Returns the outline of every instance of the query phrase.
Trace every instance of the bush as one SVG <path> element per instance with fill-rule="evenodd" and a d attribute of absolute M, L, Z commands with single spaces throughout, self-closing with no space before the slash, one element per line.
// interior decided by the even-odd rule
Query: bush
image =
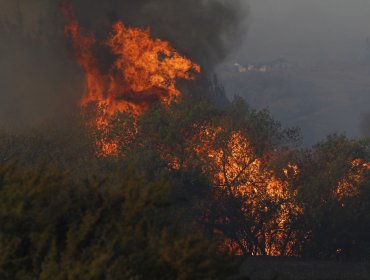
<path fill-rule="evenodd" d="M 25 170 L 14 164 L 0 167 L 0 219 L 1 223 L 0 238 L 0 279 L 225 279 L 236 269 L 231 258 L 219 252 L 216 246 L 206 239 L 194 222 L 189 222 L 188 212 L 181 208 L 173 191 L 179 179 L 170 174 L 162 174 L 148 181 L 145 176 L 130 168 L 114 183 L 88 179 L 76 184 L 67 173 L 49 169 Z"/>

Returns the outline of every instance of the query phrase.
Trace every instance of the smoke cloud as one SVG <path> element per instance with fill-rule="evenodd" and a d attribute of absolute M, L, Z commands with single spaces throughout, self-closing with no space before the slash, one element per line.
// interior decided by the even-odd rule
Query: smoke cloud
<path fill-rule="evenodd" d="M 20 1 L 6 0 L 0 3 L 0 78 L 1 103 L 0 108 L 0 126 L 5 127 L 27 127 L 44 123 L 48 119 L 64 117 L 73 112 L 83 90 L 83 76 L 78 66 L 74 64 L 67 49 L 66 39 L 63 33 L 63 18 L 59 11 L 59 1 L 41 0 L 37 1 L 19 0 Z M 243 39 L 247 29 L 248 7 L 243 0 L 112 0 L 105 1 L 94 0 L 69 0 L 76 16 L 83 28 L 96 34 L 98 40 L 105 40 L 113 22 L 121 19 L 127 26 L 150 27 L 154 37 L 169 41 L 180 52 L 201 65 L 206 72 L 212 72 Z"/>
<path fill-rule="evenodd" d="M 170 41 L 175 48 L 208 69 L 213 70 L 216 65 L 224 60 L 229 51 L 240 44 L 246 32 L 245 23 L 248 14 L 248 10 L 245 1 L 239 0 L 128 0 L 112 0 L 103 2 L 96 0 L 71 0 L 77 17 L 86 28 L 99 33 L 103 36 L 106 35 L 112 23 L 121 19 L 125 24 L 144 28 L 150 26 L 155 37 Z"/>

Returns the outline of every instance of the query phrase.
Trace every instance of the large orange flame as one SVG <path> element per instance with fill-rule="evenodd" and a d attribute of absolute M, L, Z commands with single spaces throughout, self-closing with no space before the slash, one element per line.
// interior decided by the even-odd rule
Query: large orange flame
<path fill-rule="evenodd" d="M 77 61 L 85 71 L 85 93 L 80 101 L 83 107 L 93 103 L 102 109 L 99 115 L 94 121 L 96 128 L 102 131 L 103 139 L 96 139 L 100 155 L 117 155 L 117 141 L 104 139 L 104 133 L 108 134 L 109 117 L 121 112 L 125 112 L 137 116 L 143 112 L 154 102 L 159 101 L 167 105 L 179 99 L 181 94 L 176 85 L 177 79 L 194 80 L 196 74 L 200 72 L 200 66 L 181 55 L 171 46 L 169 42 L 151 38 L 151 32 L 149 28 L 145 29 L 127 27 L 120 21 L 113 25 L 113 29 L 108 39 L 98 47 L 108 47 L 115 59 L 107 74 L 103 74 L 99 66 L 99 62 L 93 50 L 97 43 L 94 35 L 83 30 L 75 19 L 71 8 L 65 4 L 62 9 L 66 21 L 65 32 L 71 40 Z"/>

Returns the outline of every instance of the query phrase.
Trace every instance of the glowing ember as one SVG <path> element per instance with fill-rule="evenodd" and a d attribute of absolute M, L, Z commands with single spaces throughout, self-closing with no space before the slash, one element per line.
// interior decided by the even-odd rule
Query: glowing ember
<path fill-rule="evenodd" d="M 200 66 L 179 54 L 168 42 L 157 39 L 152 39 L 149 28 L 144 30 L 127 27 L 120 21 L 113 25 L 113 29 L 107 41 L 102 44 L 108 48 L 115 57 L 115 61 L 111 66 L 107 74 L 103 74 L 98 65 L 98 60 L 93 50 L 97 43 L 94 35 L 83 31 L 74 17 L 71 8 L 65 4 L 62 9 L 66 21 L 65 32 L 71 39 L 77 62 L 81 65 L 85 73 L 85 93 L 80 103 L 84 107 L 92 103 L 103 109 L 93 122 L 96 128 L 102 132 L 109 133 L 108 125 L 110 116 L 123 112 L 138 116 L 154 102 L 158 101 L 167 104 L 177 100 L 181 94 L 180 90 L 175 86 L 178 79 L 195 80 L 195 74 L 200 72 Z M 100 155 L 117 155 L 117 143 L 114 139 L 107 142 L 104 137 L 96 140 Z"/>
<path fill-rule="evenodd" d="M 247 137 L 241 131 L 234 131 L 228 134 L 220 127 L 214 127 L 206 125 L 197 127 L 198 131 L 194 139 L 189 139 L 186 151 L 188 157 L 197 161 L 204 173 L 209 175 L 213 185 L 226 191 L 230 197 L 239 197 L 243 202 L 240 209 L 244 217 L 244 223 L 248 226 L 249 220 L 254 222 L 243 233 L 233 232 L 231 237 L 221 231 L 216 230 L 217 234 L 223 236 L 225 246 L 238 254 L 263 255 L 277 256 L 282 255 L 293 255 L 292 247 L 296 245 L 296 237 L 290 227 L 292 220 L 303 212 L 296 199 L 297 193 L 290 188 L 290 182 L 300 174 L 297 165 L 290 164 L 282 171 L 284 178 L 278 178 L 268 166 L 267 160 L 255 155 L 254 150 Z M 230 223 L 235 218 L 230 216 L 216 222 L 222 228 L 224 224 Z M 177 159 L 171 167 L 179 167 Z M 247 240 L 257 237 L 253 241 Z"/>
<path fill-rule="evenodd" d="M 239 132 L 233 132 L 227 142 L 226 146 L 220 149 L 211 151 L 210 156 L 215 162 L 216 169 L 213 175 L 215 183 L 221 187 L 226 188 L 230 191 L 232 196 L 243 198 L 244 202 L 241 210 L 244 214 L 246 220 L 250 219 L 254 221 L 250 234 L 256 236 L 258 240 L 254 241 L 254 246 L 250 246 L 247 236 L 240 236 L 239 241 L 249 254 L 254 255 L 268 255 L 273 256 L 286 255 L 290 255 L 291 239 L 289 226 L 293 216 L 298 215 L 302 210 L 298 205 L 295 200 L 296 193 L 289 190 L 289 183 L 290 177 L 280 179 L 276 177 L 273 171 L 269 168 L 262 158 L 258 158 L 254 153 L 248 139 Z M 296 166 L 287 166 L 287 174 L 296 175 L 298 171 Z M 234 241 L 234 249 L 237 245 L 236 240 L 230 241 L 231 245 Z M 265 217 L 266 213 L 270 213 L 270 218 Z"/>
<path fill-rule="evenodd" d="M 365 178 L 366 171 L 370 171 L 370 163 L 366 163 L 363 159 L 356 159 L 351 162 L 351 167 L 346 176 L 338 183 L 337 187 L 334 192 L 334 197 L 338 199 L 339 201 L 343 201 L 344 198 L 349 197 L 353 197 L 359 194 L 360 188 L 359 190 L 360 184 L 364 182 Z M 341 206 L 344 206 L 343 202 Z"/>

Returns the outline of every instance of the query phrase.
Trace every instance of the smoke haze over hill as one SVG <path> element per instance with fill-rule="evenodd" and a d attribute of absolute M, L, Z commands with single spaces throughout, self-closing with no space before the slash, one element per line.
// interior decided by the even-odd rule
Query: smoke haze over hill
<path fill-rule="evenodd" d="M 345 133 L 350 136 L 362 136 L 366 120 L 363 116 L 370 112 L 370 47 L 369 43 L 370 31 L 370 2 L 361 0 L 348 1 L 344 0 L 315 0 L 311 1 L 293 0 L 250 0 L 251 14 L 248 38 L 240 49 L 229 57 L 225 67 L 237 72 L 241 70 L 233 66 L 236 61 L 244 68 L 248 65 L 267 65 L 276 63 L 276 58 L 282 61 L 288 68 L 271 73 L 239 73 L 232 75 L 225 69 L 219 70 L 230 96 L 237 94 L 243 96 L 253 106 L 259 108 L 269 108 L 275 116 L 285 124 L 301 127 L 305 142 L 310 145 L 323 138 L 330 133 Z"/>

